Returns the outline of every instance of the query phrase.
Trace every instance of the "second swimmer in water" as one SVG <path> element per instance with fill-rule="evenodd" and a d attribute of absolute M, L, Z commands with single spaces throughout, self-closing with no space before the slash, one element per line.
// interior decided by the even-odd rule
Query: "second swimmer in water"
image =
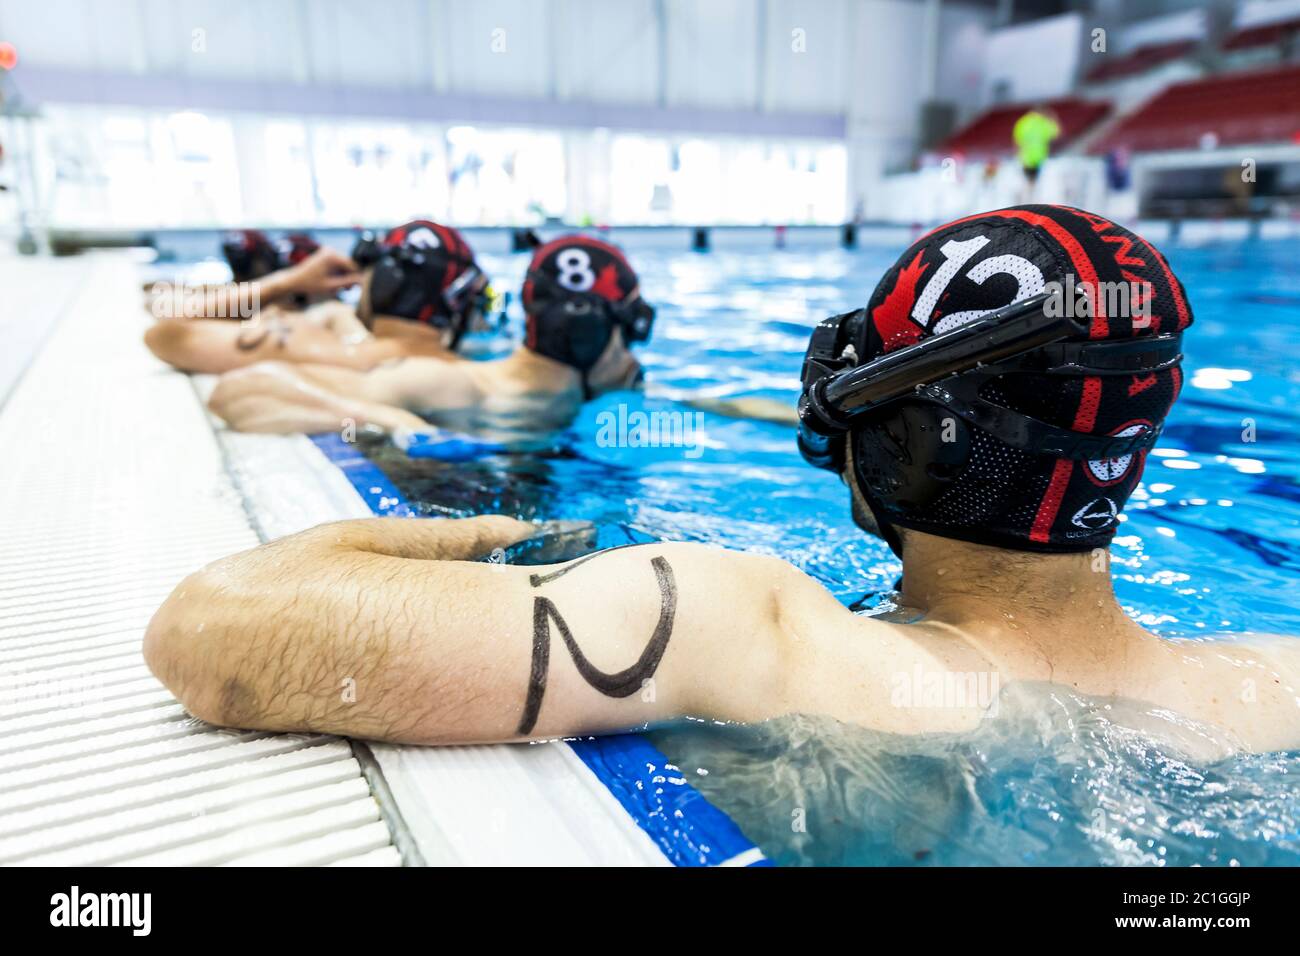
<path fill-rule="evenodd" d="M 472 250 L 455 229 L 420 219 L 392 229 L 382 240 L 363 234 L 348 257 L 324 246 L 303 257 L 298 263 L 247 281 L 256 287 L 250 301 L 273 303 L 238 323 L 228 319 L 166 318 L 147 330 L 145 342 L 157 357 L 184 371 L 216 374 L 266 361 L 321 364 L 363 370 L 407 356 L 449 356 L 467 331 L 482 324 L 489 305 L 488 280 L 476 264 Z M 301 309 L 283 307 L 283 302 L 302 294 L 310 298 L 360 283 L 362 290 L 357 309 L 333 299 L 311 303 Z M 229 287 L 219 294 L 227 296 L 251 295 L 245 287 Z M 212 304 L 220 314 L 239 315 L 225 302 Z"/>
<path fill-rule="evenodd" d="M 568 425 L 584 402 L 603 392 L 639 385 L 643 372 L 629 347 L 649 338 L 655 312 L 641 297 L 637 276 L 620 250 L 595 238 L 576 235 L 557 238 L 535 250 L 521 295 L 526 314 L 526 340 L 508 356 L 494 361 L 465 361 L 452 356 L 407 356 L 366 371 L 321 366 L 263 363 L 224 375 L 211 396 L 210 408 L 233 428 L 246 431 L 295 432 L 338 431 L 345 422 L 387 430 L 422 430 L 428 422 L 463 431 L 551 429 Z M 412 284 L 396 297 L 406 311 L 437 311 L 443 290 Z M 387 295 L 384 284 L 371 280 L 369 295 Z"/>

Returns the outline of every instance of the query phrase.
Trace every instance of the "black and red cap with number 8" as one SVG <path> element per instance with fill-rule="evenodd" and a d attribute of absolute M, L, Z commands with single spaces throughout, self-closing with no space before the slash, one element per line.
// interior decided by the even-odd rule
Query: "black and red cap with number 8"
<path fill-rule="evenodd" d="M 625 303 L 638 294 L 638 277 L 621 250 L 605 241 L 584 235 L 565 235 L 542 245 L 534 251 L 522 292 L 524 309 L 531 311 L 545 304 L 547 298 L 566 293 L 593 293 L 617 305 Z M 534 281 L 534 274 L 542 276 L 546 281 Z"/>

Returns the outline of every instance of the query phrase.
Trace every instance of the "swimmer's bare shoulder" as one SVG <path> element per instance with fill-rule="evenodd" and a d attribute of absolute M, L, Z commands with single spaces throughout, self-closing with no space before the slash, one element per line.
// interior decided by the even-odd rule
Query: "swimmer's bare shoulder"
<path fill-rule="evenodd" d="M 452 356 L 442 357 L 408 354 L 390 359 L 377 366 L 366 375 L 365 390 L 367 398 L 419 412 L 461 408 L 473 405 L 481 399 L 482 391 L 468 366 L 472 364 Z"/>
<path fill-rule="evenodd" d="M 1178 662 L 1169 673 L 1185 685 L 1192 698 L 1185 708 L 1200 720 L 1228 729 L 1248 749 L 1256 751 L 1286 750 L 1300 747 L 1300 638 L 1252 633 L 1218 636 L 1209 640 L 1171 640 L 1164 642 Z"/>
<path fill-rule="evenodd" d="M 984 655 L 979 637 L 948 626 L 894 623 L 851 615 L 819 585 L 791 569 L 781 576 L 785 590 L 783 628 L 788 635 L 786 708 L 791 711 L 823 715 L 876 730 L 901 734 L 958 733 L 975 730 L 997 708 L 1000 695 L 1010 687 L 1040 688 L 1020 697 L 1051 705 L 1043 691 L 1052 688 L 1102 701 L 1124 701 L 1141 710 L 1165 711 L 1209 728 L 1215 745 L 1198 752 L 1209 761 L 1236 750 L 1265 752 L 1300 748 L 1300 639 L 1273 635 L 1240 635 L 1208 640 L 1170 640 L 1150 636 L 1146 652 L 1121 667 L 1102 668 L 1099 672 L 1067 675 L 1025 667 L 1016 657 Z"/>

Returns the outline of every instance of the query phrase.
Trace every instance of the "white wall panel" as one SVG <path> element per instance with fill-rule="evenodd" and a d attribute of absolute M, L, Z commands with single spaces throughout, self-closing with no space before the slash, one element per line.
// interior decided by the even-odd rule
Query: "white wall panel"
<path fill-rule="evenodd" d="M 193 30 L 198 28 L 188 3 L 176 2 L 172 0 L 136 0 L 135 4 L 143 42 L 142 58 L 144 62 L 138 72 L 171 75 L 187 73 L 191 58 L 202 55 L 193 50 Z M 4 12 L 9 4 L 7 0 L 0 4 L 0 25 L 4 22 Z M 99 68 L 111 70 L 113 65 L 95 64 Z"/>
<path fill-rule="evenodd" d="M 421 64 L 429 55 L 428 23 L 420 4 L 404 0 L 387 0 L 382 5 L 334 1 L 326 6 L 333 6 L 334 49 L 328 60 L 319 48 L 313 48 L 313 69 L 320 75 L 328 75 L 335 85 L 372 87 L 421 88 L 428 84 Z"/>
<path fill-rule="evenodd" d="M 958 106 L 959 118 L 970 118 L 984 106 L 981 87 L 986 46 L 992 17 L 990 11 L 981 8 L 947 5 L 942 12 L 937 84 L 937 97 L 954 103 Z"/>
<path fill-rule="evenodd" d="M 852 38 L 847 29 L 852 17 L 851 4 L 845 0 L 769 0 L 765 49 L 764 102 L 769 109 L 781 111 L 804 111 L 843 112 L 847 101 L 848 64 L 854 53 Z M 802 52 L 798 49 L 796 41 L 802 41 Z"/>
<path fill-rule="evenodd" d="M 758 4 L 749 0 L 667 0 L 668 34 L 667 105 L 709 106 L 719 108 L 752 109 L 756 104 L 756 37 Z"/>
<path fill-rule="evenodd" d="M 272 66 L 258 48 L 264 46 L 266 37 L 259 38 L 261 23 L 258 6 L 239 3 L 224 3 L 219 0 L 187 0 L 177 8 L 173 25 L 180 28 L 170 32 L 158 52 L 165 57 L 173 54 L 173 46 L 183 53 L 186 74 L 208 77 L 241 76 L 260 79 Z M 194 50 L 194 30 L 201 30 L 202 50 Z M 108 69 L 109 65 L 101 63 L 101 68 Z"/>
<path fill-rule="evenodd" d="M 436 5 L 433 30 L 447 33 L 450 83 L 450 90 L 480 94 L 541 96 L 547 90 L 549 63 L 547 26 L 552 14 L 550 3 L 521 3 L 516 0 L 478 0 L 472 4 L 453 1 Z M 499 52 L 494 52 L 494 40 L 499 40 Z"/>
<path fill-rule="evenodd" d="M 369 0 L 4 0 L 0 0 L 0 37 L 17 43 L 22 65 L 85 74 L 75 83 L 48 77 L 42 89 L 71 91 L 66 102 L 97 102 L 71 94 L 104 88 L 96 74 L 126 74 L 142 78 L 134 88 L 117 84 L 104 103 L 150 102 L 152 76 L 179 91 L 162 104 L 202 99 L 208 110 L 237 109 L 273 100 L 279 113 L 383 115 L 384 97 L 351 97 L 351 91 L 395 90 L 393 117 L 424 116 L 410 105 L 429 93 L 493 98 L 513 104 L 513 117 L 534 115 L 533 105 L 555 125 L 584 125 L 583 103 L 598 103 L 614 119 L 587 124 L 636 129 L 635 121 L 619 123 L 619 106 L 629 118 L 645 107 L 734 111 L 733 129 L 759 128 L 753 112 L 818 117 L 844 116 L 856 183 L 861 186 L 908 159 L 914 148 L 921 94 L 925 0 Z M 978 111 L 988 93 L 985 61 L 998 70 L 1039 69 L 1023 51 L 1013 58 L 990 51 L 991 8 L 944 2 L 935 95 L 956 102 L 964 119 Z M 648 113 L 647 129 L 672 128 L 671 121 Z M 1065 76 L 1073 67 L 1049 63 L 1042 68 Z M 434 106 L 444 120 L 453 112 L 440 97 Z M 564 102 L 577 105 L 570 115 L 553 107 Z M 195 30 L 202 30 L 203 50 L 194 50 Z M 463 119 L 473 120 L 479 107 L 470 103 Z M 701 130 L 683 111 L 684 129 Z"/>
<path fill-rule="evenodd" d="M 644 104 L 656 103 L 658 87 L 658 26 L 654 0 L 623 0 L 614 4 L 607 0 L 569 0 L 563 3 L 549 3 L 556 12 L 551 19 L 552 48 L 555 52 L 556 92 L 560 98 Z"/>
<path fill-rule="evenodd" d="M 25 3 L 5 0 L 0 7 L 0 34 L 18 47 L 21 62 L 32 62 L 58 66 L 82 68 L 98 65 L 98 52 L 91 15 L 93 5 L 87 0 L 51 0 L 41 3 Z"/>
<path fill-rule="evenodd" d="M 1018 102 L 1065 95 L 1073 88 L 1083 42 L 1084 24 L 1080 14 L 1069 13 L 991 32 L 986 49 L 984 88 L 987 103 L 1001 86 L 1005 88 L 1009 102 Z M 1053 51 L 1051 56 L 1043 56 L 1045 50 Z"/>
<path fill-rule="evenodd" d="M 827 113 L 850 107 L 856 82 L 873 77 L 872 94 L 905 94 L 893 100 L 906 113 L 919 38 L 920 6 L 915 0 L 665 0 L 667 77 L 661 81 L 658 0 L 378 0 L 179 0 L 0 0 L 0 36 L 17 43 L 23 64 L 83 71 L 367 88 L 379 88 L 654 105 L 663 93 L 669 106 Z M 802 31 L 803 53 L 792 49 L 795 29 Z"/>
<path fill-rule="evenodd" d="M 923 70 L 917 53 L 920 47 L 923 13 L 921 4 L 902 0 L 860 0 L 854 26 L 855 48 L 850 71 L 849 112 L 859 122 L 870 122 L 887 129 L 912 128 L 915 123 Z"/>

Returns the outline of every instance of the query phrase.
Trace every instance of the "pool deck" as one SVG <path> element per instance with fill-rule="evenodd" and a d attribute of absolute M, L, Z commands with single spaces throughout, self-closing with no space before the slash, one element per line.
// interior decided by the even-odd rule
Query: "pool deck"
<path fill-rule="evenodd" d="M 259 543 L 188 379 L 163 369 L 140 344 L 147 317 L 141 309 L 135 267 L 121 256 L 91 256 L 66 260 L 0 259 L 0 286 L 14 291 L 10 317 L 31 345 L 50 330 L 44 347 L 16 380 L 0 412 L 0 436 L 9 450 L 0 479 L 0 747 L 0 863 L 26 865 L 84 864 L 397 865 L 402 861 L 365 774 L 348 742 L 329 737 L 285 736 L 217 729 L 192 719 L 148 671 L 140 654 L 141 635 L 153 611 L 179 580 L 209 560 Z"/>
<path fill-rule="evenodd" d="M 61 260 L 0 259 L 0 285 L 19 290 L 10 319 L 25 331 L 30 364 L 0 370 L 0 437 L 12 451 L 0 476 L 0 699 L 0 865 L 403 865 L 440 864 L 665 865 L 664 854 L 566 744 L 439 748 L 395 747 L 322 736 L 245 732 L 212 727 L 189 716 L 144 665 L 139 645 L 152 612 L 183 577 L 216 558 L 326 520 L 370 515 L 364 501 L 338 470 L 303 436 L 247 436 L 225 432 L 206 412 L 200 399 L 212 383 L 171 371 L 148 354 L 140 339 L 150 320 L 141 307 L 139 270 L 124 254 L 106 253 Z"/>

